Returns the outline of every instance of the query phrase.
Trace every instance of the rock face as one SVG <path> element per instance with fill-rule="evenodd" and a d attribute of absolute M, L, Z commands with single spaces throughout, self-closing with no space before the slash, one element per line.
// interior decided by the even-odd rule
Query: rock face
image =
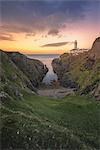
<path fill-rule="evenodd" d="M 56 74 L 57 74 L 60 84 L 64 86 L 65 87 L 73 87 L 77 89 L 80 93 L 85 94 L 83 93 L 87 94 L 89 93 L 93 95 L 98 99 L 100 99 L 100 37 L 98 37 L 94 42 L 91 49 L 87 52 L 81 53 L 83 54 L 76 55 L 76 56 L 71 54 L 65 53 L 58 58 L 59 59 L 54 59 L 52 62 L 53 69 Z"/>
<path fill-rule="evenodd" d="M 42 62 L 38 60 L 32 59 L 29 58 L 24 55 L 17 52 L 11 52 L 7 53 L 11 59 L 16 65 L 29 79 L 35 87 L 38 87 L 40 83 L 40 81 L 41 83 L 44 77 L 48 71 L 48 69 Z"/>
<path fill-rule="evenodd" d="M 100 59 L 100 37 L 96 38 L 96 39 L 93 44 L 91 50 L 88 52 L 91 54 L 89 54 L 91 58 Z"/>
<path fill-rule="evenodd" d="M 98 83 L 98 84 L 91 93 L 92 94 L 96 97 L 97 100 L 100 100 L 100 83 Z"/>
<path fill-rule="evenodd" d="M 5 52 L 1 50 L 0 51 L 0 74 L 1 84 L 0 88 L 1 96 L 3 91 L 5 94 L 15 98 L 17 97 L 22 98 L 23 96 L 23 91 L 33 91 L 35 93 L 38 86 L 42 81 L 43 78 L 46 74 L 48 70 L 43 64 L 43 63 L 37 60 L 33 60 L 28 58 L 24 55 L 19 53 L 13 52 Z"/>

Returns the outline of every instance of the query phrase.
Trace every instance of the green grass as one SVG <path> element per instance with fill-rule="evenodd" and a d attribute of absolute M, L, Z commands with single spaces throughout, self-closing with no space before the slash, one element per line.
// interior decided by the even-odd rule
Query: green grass
<path fill-rule="evenodd" d="M 87 96 L 69 96 L 62 99 L 55 99 L 46 97 L 42 97 L 32 94 L 30 90 L 28 89 L 25 81 L 29 82 L 29 80 L 18 67 L 15 66 L 12 61 L 10 61 L 7 55 L 3 55 L 3 59 L 1 64 L 2 70 L 2 77 L 6 79 L 1 84 L 0 90 L 6 92 L 9 97 L 4 99 L 4 103 L 0 107 L 0 112 L 1 116 L 0 125 L 1 149 L 4 150 L 63 150 L 99 150 L 100 148 L 99 137 L 100 127 L 100 103 L 96 101 L 92 98 Z M 85 60 L 83 60 L 81 58 L 71 65 L 70 74 L 72 74 L 71 78 L 75 80 L 80 86 L 82 90 L 84 87 L 100 78 L 99 70 L 100 62 L 96 62 L 93 69 L 88 71 L 84 69 L 83 65 Z M 16 89 L 24 96 L 18 98 L 15 93 Z M 79 70 L 83 68 L 83 71 Z M 86 77 L 89 75 L 90 73 L 90 77 Z M 13 78 L 15 75 L 16 79 Z M 65 59 L 66 62 L 66 56 Z"/>
<path fill-rule="evenodd" d="M 61 56 L 61 61 L 63 65 L 62 66 L 66 64 L 66 65 L 68 64 L 69 65 L 69 69 L 66 67 L 64 71 L 64 74 L 63 75 L 68 78 L 76 82 L 80 88 L 80 91 L 83 91 L 88 85 L 92 85 L 98 80 L 100 83 L 100 59 L 97 59 L 91 69 L 87 69 L 85 66 L 85 64 L 88 65 L 87 59 L 85 55 L 80 55 L 76 56 L 76 58 L 74 57 L 71 62 L 70 64 L 68 57 L 68 54 L 65 54 Z"/>
<path fill-rule="evenodd" d="M 92 99 L 93 98 L 82 96 L 69 96 L 64 98 L 60 100 L 37 96 L 32 94 L 24 93 L 24 95 L 23 100 L 18 100 L 11 99 L 1 106 L 1 123 L 2 149 L 49 149 L 47 150 L 53 149 L 57 149 L 80 150 L 90 150 L 99 149 L 99 125 L 100 117 L 99 119 L 100 109 L 100 104 Z"/>

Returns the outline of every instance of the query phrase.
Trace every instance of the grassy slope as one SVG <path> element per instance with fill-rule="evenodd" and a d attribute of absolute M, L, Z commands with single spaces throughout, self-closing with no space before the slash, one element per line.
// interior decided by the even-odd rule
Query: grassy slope
<path fill-rule="evenodd" d="M 84 55 L 79 55 L 81 56 L 77 56 L 76 59 L 74 57 L 69 65 L 70 66 L 69 68 L 69 72 L 66 71 L 65 76 L 67 79 L 69 76 L 69 80 L 70 78 L 74 81 L 80 86 L 80 90 L 81 90 L 85 89 L 88 85 L 92 85 L 93 84 L 98 80 L 99 83 L 100 81 L 100 59 L 97 59 L 91 69 L 86 69 L 84 66 L 85 63 L 86 65 L 86 56 Z M 67 64 L 69 63 L 67 57 L 68 57 L 67 55 L 69 54 L 63 54 L 61 57 L 62 64 L 63 63 Z"/>
<path fill-rule="evenodd" d="M 76 63 L 75 65 L 74 63 L 72 67 L 71 70 L 72 68 L 71 72 L 72 78 L 76 81 L 77 79 L 77 82 L 80 86 L 81 89 L 87 88 L 85 87 L 92 84 L 97 80 L 100 80 L 100 69 L 99 71 L 100 64 L 100 60 L 97 60 L 94 65 L 92 69 L 88 70 L 84 68 L 84 63 L 82 62 L 85 62 L 81 60 L 81 61 Z"/>
<path fill-rule="evenodd" d="M 2 148 L 6 148 L 10 147 L 13 149 L 17 148 L 28 149 L 55 149 L 55 148 L 59 149 L 64 148 L 69 150 L 82 149 L 86 150 L 87 149 L 99 149 L 99 139 L 98 135 L 99 131 L 99 122 L 100 104 L 97 102 L 92 101 L 91 98 L 75 96 L 69 97 L 67 97 L 61 100 L 52 99 L 44 97 L 41 97 L 31 94 L 24 93 L 24 99 L 22 100 L 17 100 L 11 99 L 4 104 L 1 108 L 1 121 L 2 125 L 1 128 L 3 132 L 2 133 Z"/>
<path fill-rule="evenodd" d="M 4 72 L 2 77 L 5 77 L 5 81 L 2 82 L 0 88 L 8 94 L 8 99 L 6 99 L 4 104 L 0 106 L 1 116 L 0 126 L 1 128 L 1 135 L 2 149 L 28 149 L 26 150 L 33 149 L 58 149 L 79 150 L 99 149 L 99 122 L 100 104 L 88 97 L 84 97 L 76 96 L 70 97 L 70 96 L 60 100 L 52 99 L 45 97 L 40 97 L 32 94 L 30 90 L 26 87 L 25 80 L 29 81 L 24 74 L 10 62 L 8 58 L 4 58 L 1 64 Z M 18 88 L 23 95 L 22 99 L 16 97 L 13 91 L 14 88 Z M 15 80 L 11 77 L 16 75 L 17 77 Z"/>

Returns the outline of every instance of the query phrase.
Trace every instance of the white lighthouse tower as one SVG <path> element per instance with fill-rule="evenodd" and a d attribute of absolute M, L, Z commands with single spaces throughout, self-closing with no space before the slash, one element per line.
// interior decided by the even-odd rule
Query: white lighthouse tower
<path fill-rule="evenodd" d="M 74 49 L 77 49 L 77 40 L 75 40 L 74 45 Z"/>
<path fill-rule="evenodd" d="M 78 55 L 80 53 L 86 52 L 90 49 L 85 49 L 83 48 L 81 49 L 77 47 L 77 40 L 73 41 L 74 45 L 74 48 L 70 50 L 70 53 L 74 55 Z"/>

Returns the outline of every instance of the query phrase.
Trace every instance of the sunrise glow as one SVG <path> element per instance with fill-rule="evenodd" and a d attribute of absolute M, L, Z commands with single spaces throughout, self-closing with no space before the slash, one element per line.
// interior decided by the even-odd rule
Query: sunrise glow
<path fill-rule="evenodd" d="M 43 3 L 40 1 L 23 1 L 19 2 L 15 1 L 11 1 L 7 2 L 8 1 L 2 1 L 1 4 L 1 13 L 0 34 L 0 48 L 4 50 L 11 51 L 19 51 L 23 53 L 56 53 L 60 54 L 64 52 L 66 52 L 73 48 L 73 44 L 61 45 L 63 46 L 56 47 L 50 46 L 52 47 L 41 47 L 44 45 L 48 44 L 64 42 L 68 41 L 70 42 L 76 40 L 78 41 L 78 47 L 81 48 L 91 48 L 92 43 L 96 37 L 98 37 L 100 33 L 99 29 L 100 25 L 99 9 L 99 1 L 94 2 L 92 1 L 83 1 L 82 3 L 78 1 L 54 1 L 56 2 L 50 1 L 43 1 Z"/>

